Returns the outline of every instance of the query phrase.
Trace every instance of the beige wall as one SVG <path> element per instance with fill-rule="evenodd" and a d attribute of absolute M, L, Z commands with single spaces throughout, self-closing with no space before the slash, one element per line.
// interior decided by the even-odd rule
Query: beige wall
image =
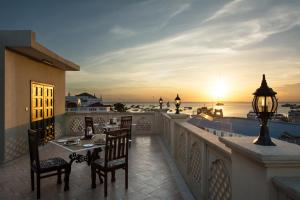
<path fill-rule="evenodd" d="M 11 143 L 23 143 L 20 148 L 26 149 L 27 141 L 25 137 L 22 141 L 18 141 L 20 136 L 27 137 L 27 129 L 29 128 L 30 116 L 30 80 L 34 81 L 51 84 L 55 85 L 54 92 L 54 113 L 56 117 L 65 113 L 65 71 L 53 67 L 38 61 L 34 60 L 10 50 L 6 49 L 5 52 L 5 124 L 4 122 L 5 130 L 5 148 L 6 154 L 11 154 L 10 150 L 9 150 Z"/>

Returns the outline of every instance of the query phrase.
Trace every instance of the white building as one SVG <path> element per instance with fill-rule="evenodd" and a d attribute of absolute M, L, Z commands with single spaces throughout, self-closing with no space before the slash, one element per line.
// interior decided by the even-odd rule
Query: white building
<path fill-rule="evenodd" d="M 111 110 L 110 106 L 107 106 L 103 105 L 102 97 L 99 98 L 95 96 L 97 95 L 92 95 L 88 93 L 80 93 L 82 94 L 77 94 L 79 95 L 71 96 L 69 93 L 66 97 L 66 112 L 108 112 Z"/>
<path fill-rule="evenodd" d="M 103 105 L 102 97 L 98 98 L 95 94 L 93 95 L 92 95 L 88 93 L 83 93 L 73 96 L 72 97 L 69 93 L 67 97 L 66 95 L 66 101 L 67 107 L 74 107 L 76 106 L 72 106 L 76 104 L 78 105 L 75 107 L 95 107 Z M 71 106 L 68 106 L 69 105 Z"/>

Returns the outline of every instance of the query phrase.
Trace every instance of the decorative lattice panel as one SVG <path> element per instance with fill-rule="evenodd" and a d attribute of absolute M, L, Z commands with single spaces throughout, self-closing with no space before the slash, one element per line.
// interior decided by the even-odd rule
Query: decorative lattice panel
<path fill-rule="evenodd" d="M 152 129 L 152 123 L 150 119 L 146 117 L 140 117 L 136 122 L 136 130 L 139 131 L 151 131 Z"/>
<path fill-rule="evenodd" d="M 95 126 L 94 125 L 95 133 L 103 133 L 104 131 L 103 127 L 105 124 L 105 120 L 101 117 L 94 117 L 93 120 L 95 124 L 99 124 Z"/>
<path fill-rule="evenodd" d="M 231 184 L 229 174 L 225 165 L 224 161 L 220 159 L 216 159 L 218 160 L 213 161 L 210 169 L 209 186 L 209 199 L 212 200 L 229 200 L 231 197 Z"/>
<path fill-rule="evenodd" d="M 70 133 L 73 134 L 83 134 L 84 132 L 84 119 L 82 118 L 75 118 L 71 120 L 70 127 Z"/>
<path fill-rule="evenodd" d="M 201 160 L 202 158 L 201 153 L 200 144 L 196 142 L 194 142 L 191 148 L 190 157 L 190 175 L 193 181 L 194 182 L 198 184 L 201 182 L 201 171 L 202 167 L 201 164 L 202 164 Z"/>
<path fill-rule="evenodd" d="M 185 162 L 186 164 L 186 141 L 187 133 L 185 131 L 181 131 L 178 135 L 176 141 L 176 154 L 177 160 L 184 164 Z"/>
<path fill-rule="evenodd" d="M 60 138 L 63 134 L 62 130 L 61 125 L 60 123 L 55 123 L 55 138 Z"/>
<path fill-rule="evenodd" d="M 7 137 L 6 141 L 5 142 L 5 161 L 13 160 L 13 159 L 18 157 L 28 152 L 28 144 L 27 135 L 24 134 L 24 136 L 12 137 Z"/>

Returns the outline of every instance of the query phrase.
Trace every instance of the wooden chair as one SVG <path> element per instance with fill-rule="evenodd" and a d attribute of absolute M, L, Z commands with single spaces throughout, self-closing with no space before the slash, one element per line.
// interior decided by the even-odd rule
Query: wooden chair
<path fill-rule="evenodd" d="M 92 131 L 92 134 L 95 134 L 94 128 L 93 119 L 92 117 L 85 117 L 85 136 L 87 136 L 88 127 L 91 127 Z"/>
<path fill-rule="evenodd" d="M 104 178 L 104 196 L 107 197 L 107 187 L 108 173 L 111 172 L 111 181 L 114 182 L 115 180 L 115 170 L 121 169 L 125 169 L 125 188 L 128 189 L 128 147 L 129 133 L 129 129 L 122 129 L 118 130 L 106 132 L 106 136 L 105 151 L 104 157 L 93 161 L 92 160 L 91 167 L 92 188 L 96 188 L 96 174 L 98 174 L 100 179 L 100 183 L 103 183 L 102 178 Z"/>
<path fill-rule="evenodd" d="M 121 119 L 121 123 L 120 128 L 122 129 L 127 128 L 125 129 L 129 129 L 129 148 L 131 145 L 132 139 L 131 135 L 132 125 L 132 116 L 122 116 Z"/>
<path fill-rule="evenodd" d="M 30 157 L 31 182 L 32 191 L 34 191 L 34 173 L 36 173 L 37 179 L 36 177 L 37 183 L 37 199 L 41 198 L 40 197 L 40 181 L 42 178 L 46 178 L 48 177 L 57 175 L 57 184 L 61 184 L 61 174 L 65 172 L 65 176 L 64 183 L 65 181 L 64 190 L 65 191 L 69 190 L 69 178 L 71 167 L 67 161 L 66 161 L 62 158 L 58 157 L 52 158 L 45 160 L 40 160 L 39 157 L 39 152 L 38 147 L 40 139 L 41 131 L 41 130 L 38 131 L 29 129 L 28 132 L 29 147 Z M 55 173 L 51 173 L 49 172 L 53 172 L 56 171 Z"/>

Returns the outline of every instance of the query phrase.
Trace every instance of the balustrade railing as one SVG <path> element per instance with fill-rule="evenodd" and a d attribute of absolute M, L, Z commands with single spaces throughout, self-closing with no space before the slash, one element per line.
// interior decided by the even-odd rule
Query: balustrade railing
<path fill-rule="evenodd" d="M 133 117 L 133 124 L 132 128 L 133 134 L 154 134 L 158 133 L 157 123 L 156 123 L 158 112 L 132 113 L 112 112 L 100 113 L 102 112 L 94 113 L 86 112 L 88 113 L 81 112 L 77 113 L 65 113 L 65 135 L 82 135 L 84 132 L 85 123 L 84 118 L 87 117 L 92 117 L 94 122 L 94 123 L 98 125 L 94 127 L 96 132 L 101 132 L 103 127 L 104 123 L 108 122 L 112 118 L 121 118 L 121 116 L 127 116 L 129 115 Z"/>
<path fill-rule="evenodd" d="M 231 199 L 231 165 L 230 150 L 222 143 L 218 140 L 218 136 L 211 134 L 188 123 L 184 120 L 172 119 L 168 114 L 162 114 L 163 132 L 162 134 L 167 147 L 173 156 L 178 168 L 193 194 L 196 199 Z"/>
<path fill-rule="evenodd" d="M 183 115 L 175 115 L 160 112 L 138 113 L 119 113 L 110 112 L 106 113 L 66 113 L 65 118 L 66 134 L 70 135 L 83 134 L 84 118 L 86 116 L 93 117 L 95 123 L 101 124 L 114 117 L 119 118 L 124 115 L 129 115 L 133 116 L 133 134 L 160 134 L 177 167 L 193 195 L 196 199 L 262 199 L 296 199 L 300 196 L 292 196 L 287 193 L 287 190 L 283 190 L 281 185 L 276 185 L 272 178 L 283 175 L 291 177 L 296 176 L 300 176 L 300 148 L 296 145 L 277 140 L 274 140 L 277 146 L 273 147 L 265 147 L 252 144 L 254 137 L 246 137 L 241 135 L 228 132 L 217 132 L 216 130 L 199 128 L 187 122 L 187 116 Z"/>

